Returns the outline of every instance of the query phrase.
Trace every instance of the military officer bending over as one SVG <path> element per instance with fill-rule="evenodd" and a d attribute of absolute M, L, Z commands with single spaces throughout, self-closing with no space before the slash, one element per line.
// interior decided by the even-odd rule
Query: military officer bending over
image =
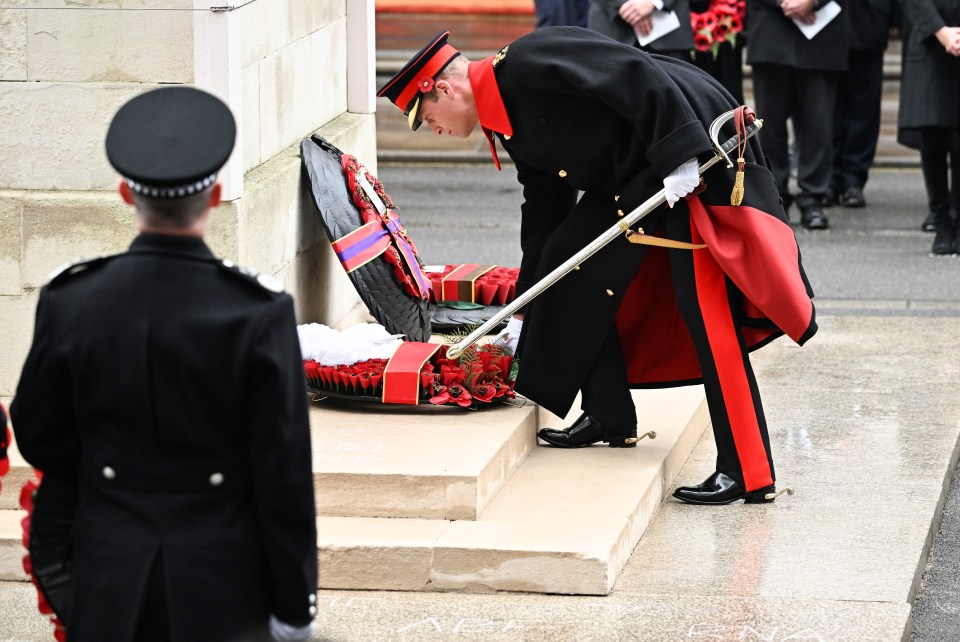
<path fill-rule="evenodd" d="M 26 460 L 45 474 L 36 501 L 37 514 L 47 502 L 73 496 L 77 506 L 72 538 L 72 574 L 66 621 L 69 641 L 172 641 L 308 640 L 316 610 L 317 569 L 315 517 L 306 393 L 291 297 L 269 280 L 216 259 L 202 239 L 212 210 L 220 202 L 221 188 L 215 177 L 232 151 L 237 131 L 231 111 L 217 98 L 191 87 L 168 87 L 145 93 L 126 103 L 113 118 L 106 139 L 107 157 L 122 177 L 119 189 L 123 200 L 135 208 L 139 234 L 124 254 L 73 264 L 55 276 L 40 292 L 34 338 L 10 412 L 18 445 Z"/>
<path fill-rule="evenodd" d="M 567 430 L 543 429 L 537 435 L 550 446 L 576 448 L 602 442 L 612 447 L 633 447 L 638 417 L 628 388 L 704 383 L 718 450 L 716 472 L 700 485 L 678 488 L 674 496 L 692 503 L 763 502 L 775 489 L 774 467 L 759 394 L 747 352 L 785 333 L 801 344 L 816 332 L 812 298 L 774 181 L 754 138 L 745 148 L 745 196 L 740 207 L 730 205 L 735 172 L 718 165 L 705 174 L 705 189 L 694 198 L 699 182 L 698 163 L 714 155 L 707 129 L 716 117 L 737 106 L 732 97 L 711 77 L 685 62 L 649 54 L 578 27 L 553 27 L 527 34 L 484 61 L 468 61 L 439 34 L 379 91 L 405 113 L 412 130 L 425 123 L 438 134 L 466 137 L 479 124 L 488 138 L 497 168 L 495 137 L 515 163 L 524 198 L 521 208 L 521 260 L 518 295 L 578 251 L 662 187 L 670 205 L 641 221 L 646 233 L 689 244 L 672 250 L 616 239 L 532 302 L 524 312 L 510 320 L 501 340 L 517 344 L 522 362 L 516 389 L 559 416 L 565 415 L 581 390 L 583 415 Z"/>

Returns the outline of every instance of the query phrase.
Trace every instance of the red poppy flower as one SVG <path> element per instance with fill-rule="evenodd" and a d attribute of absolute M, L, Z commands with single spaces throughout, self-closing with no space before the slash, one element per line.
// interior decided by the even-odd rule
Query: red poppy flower
<path fill-rule="evenodd" d="M 435 389 L 436 394 L 430 398 L 430 403 L 440 405 L 446 404 L 451 400 L 451 396 L 446 386 L 436 386 Z"/>
<path fill-rule="evenodd" d="M 478 384 L 473 390 L 473 398 L 481 402 L 490 402 L 494 397 L 496 393 L 496 388 L 494 385 L 486 384 Z"/>
<path fill-rule="evenodd" d="M 21 490 L 19 501 L 20 507 L 29 512 L 32 512 L 35 493 L 37 486 L 37 484 L 32 480 L 24 484 Z"/>
<path fill-rule="evenodd" d="M 426 76 L 421 76 L 417 82 L 418 88 L 421 93 L 425 93 L 429 92 L 433 89 L 434 85 L 434 81 L 432 77 Z"/>
<path fill-rule="evenodd" d="M 454 402 L 461 406 L 465 407 L 471 405 L 472 401 L 472 397 L 469 391 L 461 385 L 453 385 L 448 387 L 447 391 Z"/>
<path fill-rule="evenodd" d="M 705 52 L 709 50 L 712 44 L 711 39 L 701 34 L 695 34 L 694 41 L 694 46 L 697 51 Z"/>

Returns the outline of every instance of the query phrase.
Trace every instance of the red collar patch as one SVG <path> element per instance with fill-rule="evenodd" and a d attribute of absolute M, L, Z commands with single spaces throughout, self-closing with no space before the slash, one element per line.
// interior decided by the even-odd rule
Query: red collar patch
<path fill-rule="evenodd" d="M 513 130 L 499 91 L 494 72 L 493 62 L 494 56 L 478 61 L 470 62 L 468 68 L 468 74 L 474 94 L 475 101 L 480 125 L 489 142 L 492 157 L 497 169 L 501 168 L 493 139 L 494 132 L 509 136 L 513 136 Z"/>

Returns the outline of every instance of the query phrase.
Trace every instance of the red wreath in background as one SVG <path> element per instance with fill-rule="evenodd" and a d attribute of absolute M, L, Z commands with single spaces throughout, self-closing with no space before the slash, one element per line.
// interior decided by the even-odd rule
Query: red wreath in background
<path fill-rule="evenodd" d="M 694 34 L 694 49 L 699 52 L 711 52 L 716 59 L 720 47 L 724 42 L 728 42 L 735 47 L 737 37 L 743 30 L 746 4 L 746 0 L 711 0 L 709 7 L 703 12 L 691 12 L 691 24 Z"/>
<path fill-rule="evenodd" d="M 383 255 L 392 269 L 394 276 L 410 296 L 420 299 L 429 299 L 429 291 L 423 292 L 411 270 L 416 269 L 421 270 L 421 277 L 425 282 L 430 283 L 422 275 L 423 262 L 420 258 L 415 245 L 395 214 L 395 205 L 385 191 L 381 182 L 374 176 L 363 168 L 365 176 L 388 210 L 382 216 L 357 180 L 362 167 L 356 158 L 348 154 L 342 154 L 341 165 L 346 176 L 348 189 L 354 205 L 358 208 L 363 224 L 377 221 L 386 224 L 394 220 L 399 235 L 412 252 L 413 258 L 418 265 L 415 267 L 407 265 L 396 246 L 392 244 L 384 251 Z"/>

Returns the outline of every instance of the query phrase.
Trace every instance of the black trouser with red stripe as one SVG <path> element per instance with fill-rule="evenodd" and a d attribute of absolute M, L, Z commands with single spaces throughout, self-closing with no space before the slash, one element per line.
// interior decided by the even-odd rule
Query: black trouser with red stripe
<path fill-rule="evenodd" d="M 740 307 L 742 294 L 726 277 L 707 249 L 690 250 L 670 249 L 669 254 L 676 303 L 685 321 L 698 355 L 718 453 L 716 469 L 741 483 L 748 492 L 774 484 L 775 477 L 768 435 L 760 395 L 736 312 Z M 604 424 L 604 415 L 624 413 L 624 399 L 630 400 L 624 360 L 617 341 L 615 327 L 611 326 L 610 332 L 592 367 L 583 386 L 583 408 Z M 703 242 L 691 227 L 690 218 L 682 204 L 676 210 L 666 213 L 661 220 L 667 238 L 697 243 Z M 590 409 L 607 409 L 595 413 Z"/>

